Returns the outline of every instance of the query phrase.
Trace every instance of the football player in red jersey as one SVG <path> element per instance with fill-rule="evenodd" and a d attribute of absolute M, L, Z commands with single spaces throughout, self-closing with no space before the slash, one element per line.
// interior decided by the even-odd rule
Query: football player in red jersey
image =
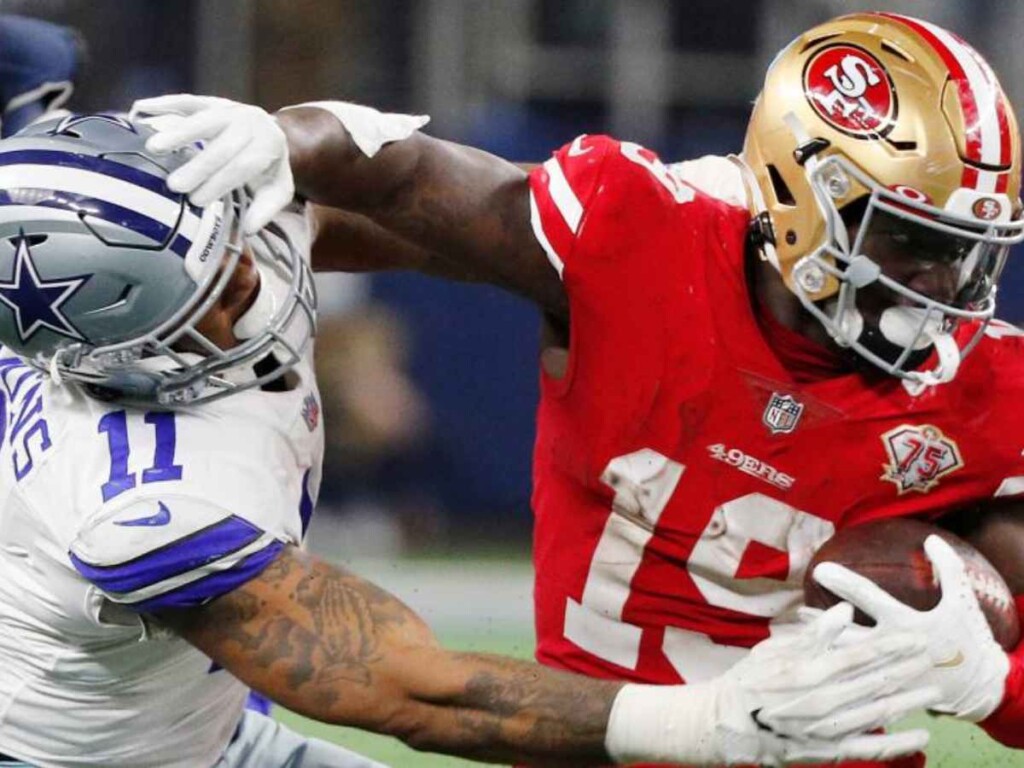
<path fill-rule="evenodd" d="M 191 115 L 153 141 L 168 150 L 202 138 L 210 144 L 171 184 L 202 202 L 245 180 L 287 200 L 291 169 L 300 196 L 350 213 L 324 213 L 319 268 L 404 268 L 494 283 L 534 300 L 546 317 L 534 475 L 537 654 L 549 666 L 640 683 L 695 683 L 715 679 L 772 632 L 782 631 L 800 602 L 803 571 L 815 549 L 839 528 L 883 516 L 940 517 L 950 510 L 1009 499 L 1024 493 L 1020 398 L 1024 391 L 1024 340 L 1018 330 L 994 320 L 995 287 L 1010 245 L 1024 238 L 1020 197 L 1020 141 L 1013 112 L 988 64 L 959 37 L 928 22 L 881 13 L 845 16 L 805 32 L 774 60 L 755 106 L 742 155 L 668 165 L 637 144 L 582 135 L 529 174 L 482 152 L 416 134 L 392 135 L 392 118 L 335 102 L 287 109 L 276 118 L 287 137 L 249 139 L 256 119 L 218 101 L 176 96 L 142 103 L 141 110 Z M 889 625 L 925 630 L 942 701 L 932 709 L 979 723 L 1004 744 L 1024 748 L 1024 649 L 1006 654 L 995 644 L 954 557 L 934 541 L 928 548 L 946 587 L 941 610 L 925 613 L 887 604 L 848 573 L 824 571 L 822 579 Z M 1012 589 L 1024 596 L 1024 578 L 1006 568 Z"/>

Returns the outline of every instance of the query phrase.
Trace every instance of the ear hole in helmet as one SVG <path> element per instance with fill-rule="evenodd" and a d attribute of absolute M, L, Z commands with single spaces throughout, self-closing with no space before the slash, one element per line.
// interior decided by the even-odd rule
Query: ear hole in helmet
<path fill-rule="evenodd" d="M 86 313 L 89 315 L 94 315 L 121 307 L 126 303 L 135 286 L 131 284 L 126 284 L 116 299 L 109 304 L 105 306 L 97 308 Z"/>
<path fill-rule="evenodd" d="M 778 202 L 783 205 L 792 206 L 797 205 L 790 189 L 781 176 L 774 164 L 768 164 L 767 168 L 775 196 Z"/>
<path fill-rule="evenodd" d="M 45 234 L 31 234 L 27 235 L 19 234 L 20 235 L 8 238 L 8 241 L 16 248 L 20 242 L 25 241 L 28 246 L 36 246 L 43 243 L 48 239 L 49 235 Z"/>

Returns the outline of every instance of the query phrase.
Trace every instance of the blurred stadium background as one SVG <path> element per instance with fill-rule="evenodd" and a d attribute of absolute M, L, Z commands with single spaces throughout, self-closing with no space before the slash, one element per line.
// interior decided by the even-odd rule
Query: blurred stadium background
<path fill-rule="evenodd" d="M 642 142 L 674 160 L 739 150 L 751 102 L 770 58 L 800 30 L 841 12 L 878 7 L 923 16 L 963 34 L 993 63 L 1015 104 L 1024 105 L 1024 2 L 944 0 L 870 3 L 814 0 L 0 0 L 0 14 L 21 14 L 72 26 L 81 32 L 90 54 L 69 107 L 78 110 L 126 109 L 134 98 L 181 90 L 216 94 L 273 107 L 322 98 L 368 102 L 385 109 L 432 114 L 433 134 L 472 143 L 514 160 L 539 160 L 581 132 L 607 132 Z M 375 276 L 331 276 L 321 281 L 322 327 L 318 352 L 329 446 L 323 493 L 310 541 L 313 548 L 377 580 L 419 610 L 450 645 L 529 656 L 532 652 L 529 547 L 529 470 L 534 421 L 538 319 L 529 305 L 494 290 L 396 274 Z M 1024 766 L 1024 757 L 994 746 L 978 729 L 935 720 L 930 765 L 940 768 L 967 766 Z M 401 767 L 470 765 L 453 759 L 417 755 L 391 741 L 326 727 L 281 712 L 284 719 Z M 1012 258 L 1000 293 L 1001 317 L 1014 322 L 1024 320 L 1024 262 L 1024 249 Z"/>

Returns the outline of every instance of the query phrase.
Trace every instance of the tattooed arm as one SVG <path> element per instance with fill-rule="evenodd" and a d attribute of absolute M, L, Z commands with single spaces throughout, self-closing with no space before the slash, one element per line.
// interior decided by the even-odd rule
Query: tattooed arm
<path fill-rule="evenodd" d="M 361 259 L 340 248 L 317 244 L 313 264 L 319 269 L 351 269 L 350 260 L 360 268 L 412 268 L 456 278 L 485 280 L 529 298 L 556 317 L 567 318 L 567 302 L 562 283 L 531 231 L 527 175 L 521 168 L 482 151 L 416 133 L 406 139 L 389 144 L 370 159 L 361 152 L 339 121 L 332 114 L 317 108 L 291 108 L 276 117 L 288 140 L 288 155 L 298 194 L 322 206 L 353 212 L 378 225 L 377 231 L 354 218 L 323 222 L 325 233 L 341 233 L 350 225 L 365 246 L 382 229 L 407 242 L 403 248 L 383 237 L 377 249 L 360 247 Z"/>
<path fill-rule="evenodd" d="M 768 764 L 887 759 L 923 748 L 927 732 L 863 735 L 933 701 L 933 691 L 916 689 L 913 682 L 930 663 L 920 650 L 923 640 L 909 635 L 870 635 L 849 647 L 837 648 L 835 640 L 853 619 L 849 606 L 839 605 L 802 630 L 765 641 L 727 674 L 712 681 L 684 686 L 644 686 L 591 679 L 493 655 L 449 652 L 439 647 L 426 625 L 396 598 L 359 577 L 290 546 L 254 580 L 200 608 L 162 613 L 156 617 L 243 681 L 291 709 L 317 719 L 398 736 L 412 746 L 487 761 L 552 765 L 647 762 L 699 765 Z"/>
<path fill-rule="evenodd" d="M 455 754 L 479 760 L 557 764 L 609 762 L 603 743 L 612 702 L 622 684 L 568 675 L 530 663 L 484 654 L 458 653 L 442 650 L 423 621 L 395 597 L 357 576 L 290 547 L 256 579 L 201 608 L 160 614 L 159 619 L 247 684 L 294 711 L 322 721 L 353 726 L 397 736 L 415 748 Z"/>

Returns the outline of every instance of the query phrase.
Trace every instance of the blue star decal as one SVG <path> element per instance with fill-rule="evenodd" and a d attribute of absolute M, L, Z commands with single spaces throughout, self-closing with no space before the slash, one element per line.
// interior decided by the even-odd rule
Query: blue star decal
<path fill-rule="evenodd" d="M 21 343 L 27 342 L 35 332 L 44 327 L 62 335 L 78 340 L 86 339 L 61 312 L 61 306 L 77 292 L 88 280 L 91 275 L 49 281 L 41 279 L 32 260 L 27 238 L 22 234 L 16 245 L 14 271 L 12 281 L 0 283 L 0 302 L 13 310 Z"/>
<path fill-rule="evenodd" d="M 77 124 L 97 120 L 113 124 L 133 133 L 137 133 L 135 126 L 123 115 L 111 113 L 92 113 L 90 114 L 72 114 L 65 117 L 47 133 L 51 135 L 60 135 L 74 128 Z"/>

